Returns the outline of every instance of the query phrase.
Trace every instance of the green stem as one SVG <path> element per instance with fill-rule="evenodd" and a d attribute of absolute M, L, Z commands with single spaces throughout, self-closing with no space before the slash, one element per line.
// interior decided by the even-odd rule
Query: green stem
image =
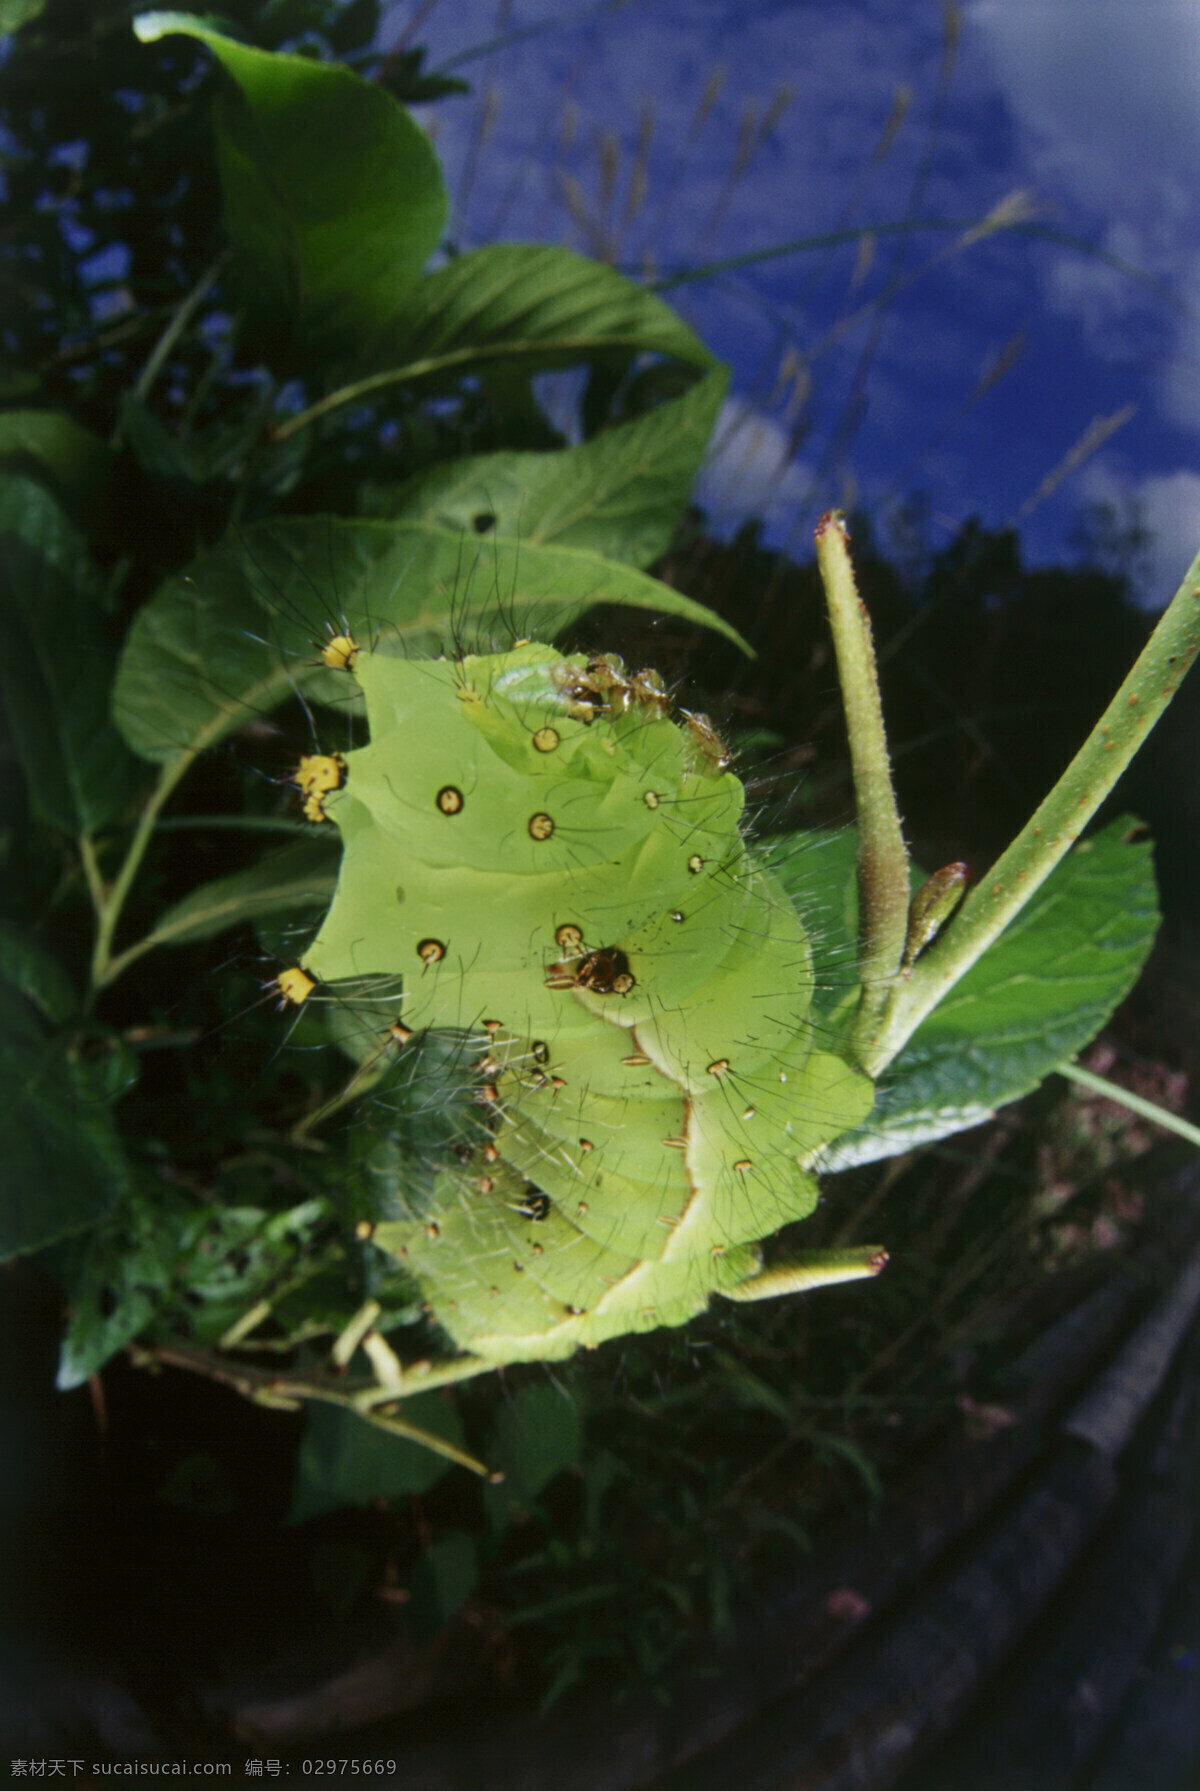
<path fill-rule="evenodd" d="M 893 987 L 903 957 L 909 911 L 909 870 L 893 788 L 869 618 L 855 583 L 844 516 L 834 511 L 821 519 L 816 532 L 817 561 L 824 586 L 846 716 L 856 798 L 858 830 L 857 870 L 859 902 L 859 973 L 863 992 L 852 1038 L 854 1053 L 861 1061 Z"/>
<path fill-rule="evenodd" d="M 215 284 L 228 257 L 228 251 L 223 251 L 176 308 L 149 356 L 133 387 L 133 397 L 138 401 L 144 401 L 168 358 L 185 330 Z M 115 451 L 121 444 L 123 429 L 119 421 L 111 438 L 111 446 Z"/>
<path fill-rule="evenodd" d="M 97 917 L 102 916 L 106 897 L 94 839 L 91 834 L 85 832 L 80 837 L 79 843 L 81 864 L 83 868 L 91 900 Z"/>
<path fill-rule="evenodd" d="M 125 902 L 154 832 L 160 812 L 197 756 L 196 749 L 188 749 L 163 766 L 156 786 L 141 814 L 123 864 L 114 882 L 99 898 L 97 934 L 92 958 L 91 993 L 92 999 L 147 947 L 140 945 L 132 947 L 118 958 L 112 957 L 112 944 Z"/>
<path fill-rule="evenodd" d="M 1200 1128 L 1184 1118 L 1083 1067 L 1075 1061 L 1059 1065 L 1057 1073 L 1083 1087 L 1107 1098 L 1146 1119 L 1163 1129 L 1173 1132 L 1193 1144 L 1200 1145 Z"/>
<path fill-rule="evenodd" d="M 953 922 L 915 964 L 908 978 L 896 983 L 881 1026 L 858 1060 L 869 1075 L 878 1077 L 921 1023 L 1012 922 L 1072 846 L 1109 794 L 1172 698 L 1200 650 L 1200 559 L 1198 555 L 1125 681 L 1067 770 L 1008 849 L 969 895 Z"/>
<path fill-rule="evenodd" d="M 135 1347 L 131 1353 L 136 1363 L 157 1362 L 201 1373 L 261 1404 L 294 1410 L 308 1400 L 331 1404 L 353 1412 L 390 1433 L 415 1442 L 487 1479 L 493 1477 L 487 1466 L 440 1435 L 378 1408 L 394 1404 L 399 1398 L 492 1370 L 494 1364 L 472 1357 L 433 1366 L 423 1371 L 418 1367 L 406 1369 L 401 1384 L 387 1388 L 370 1387 L 355 1391 L 334 1389 L 268 1369 L 222 1359 L 205 1351 L 173 1343 Z"/>

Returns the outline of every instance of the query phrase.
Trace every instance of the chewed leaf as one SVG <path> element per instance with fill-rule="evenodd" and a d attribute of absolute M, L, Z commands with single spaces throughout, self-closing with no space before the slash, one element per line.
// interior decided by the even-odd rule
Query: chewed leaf
<path fill-rule="evenodd" d="M 398 518 L 467 531 L 484 529 L 490 537 L 507 537 L 538 547 L 552 544 L 580 548 L 637 566 L 646 566 L 667 550 L 702 461 L 728 381 L 724 368 L 705 375 L 683 396 L 581 444 L 549 453 L 500 453 L 467 457 L 435 468 L 399 486 L 389 504 L 389 513 Z"/>

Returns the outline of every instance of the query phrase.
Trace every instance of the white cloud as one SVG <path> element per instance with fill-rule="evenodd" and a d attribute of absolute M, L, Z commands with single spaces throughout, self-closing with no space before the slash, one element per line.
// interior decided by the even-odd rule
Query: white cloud
<path fill-rule="evenodd" d="M 1174 472 L 1145 479 L 1136 489 L 1153 545 L 1153 590 L 1146 594 L 1152 597 L 1155 607 L 1168 601 L 1200 548 L 1200 472 L 1181 468 Z"/>
<path fill-rule="evenodd" d="M 1200 153 L 1200 10 L 1192 0 L 1061 0 L 979 0 L 969 8 L 968 23 L 987 41 L 1012 110 L 1034 139 L 1034 150 L 1044 168 L 1082 200 L 1107 213 L 1112 207 L 1114 192 L 1141 193 L 1155 186 L 1191 185 Z"/>
<path fill-rule="evenodd" d="M 694 495 L 707 511 L 711 525 L 723 533 L 752 516 L 763 517 L 770 540 L 786 537 L 812 496 L 811 474 L 793 459 L 786 431 L 773 419 L 736 396 L 725 401 Z"/>
<path fill-rule="evenodd" d="M 1065 249 L 1048 266 L 1045 295 L 1056 311 L 1080 324 L 1090 350 L 1105 361 L 1144 366 L 1151 357 L 1161 364 L 1159 390 L 1168 419 L 1200 430 L 1200 324 L 1171 317 L 1146 279 L 1162 282 L 1185 297 L 1195 291 L 1195 246 L 1200 230 L 1200 5 L 1185 0 L 974 0 L 967 19 L 989 56 L 1018 130 L 1021 148 L 1056 224 L 1082 234 L 1102 223 L 1099 260 Z"/>
<path fill-rule="evenodd" d="M 1115 461 L 1099 458 L 1086 468 L 1079 485 L 1083 504 L 1109 508 L 1119 526 L 1144 528 L 1148 535 L 1148 549 L 1134 569 L 1137 599 L 1148 609 L 1159 610 L 1168 603 L 1200 547 L 1200 471 L 1187 466 L 1138 478 L 1131 477 Z"/>

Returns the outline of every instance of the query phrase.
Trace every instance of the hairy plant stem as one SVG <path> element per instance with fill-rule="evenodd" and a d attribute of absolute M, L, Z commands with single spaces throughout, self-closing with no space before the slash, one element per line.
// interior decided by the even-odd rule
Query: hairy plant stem
<path fill-rule="evenodd" d="M 1111 791 L 1173 697 L 1200 650 L 1200 559 L 1198 555 L 1126 679 L 1070 765 L 1022 831 L 969 895 L 951 924 L 918 960 L 907 977 L 897 979 L 874 1027 L 861 1030 L 855 1039 L 860 1066 L 873 1078 L 886 1068 L 921 1023 L 1012 922 L 1067 853 Z"/>
<path fill-rule="evenodd" d="M 295 1410 L 310 1400 L 341 1406 L 392 1434 L 414 1442 L 486 1479 L 495 1478 L 487 1466 L 437 1433 L 404 1420 L 389 1409 L 399 1398 L 492 1370 L 495 1364 L 471 1356 L 447 1363 L 406 1369 L 398 1382 L 351 1391 L 335 1388 L 297 1376 L 232 1361 L 206 1351 L 172 1343 L 135 1347 L 131 1353 L 136 1363 L 151 1366 L 158 1363 L 201 1373 L 264 1406 Z"/>
<path fill-rule="evenodd" d="M 825 592 L 847 722 L 858 818 L 859 976 L 863 992 L 849 1041 L 854 1054 L 862 1063 L 902 964 L 909 912 L 909 870 L 892 781 L 869 618 L 855 583 L 844 516 L 835 511 L 823 517 L 816 530 L 817 560 Z"/>
<path fill-rule="evenodd" d="M 1196 1145 L 1200 1145 L 1200 1128 L 1181 1116 L 1072 1061 L 1059 1066 L 1057 1073 L 1081 1087 L 1106 1097 L 1115 1103 Z"/>

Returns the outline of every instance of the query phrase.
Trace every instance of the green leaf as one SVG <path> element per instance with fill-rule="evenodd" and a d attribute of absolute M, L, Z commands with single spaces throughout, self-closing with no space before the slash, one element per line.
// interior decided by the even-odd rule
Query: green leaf
<path fill-rule="evenodd" d="M 996 1108 L 1027 1093 L 1093 1038 L 1133 985 L 1153 943 L 1159 919 L 1150 843 L 1137 837 L 1138 823 L 1123 816 L 1075 847 L 999 940 L 921 1025 L 881 1082 L 876 1108 L 867 1126 L 837 1143 L 828 1154 L 830 1167 L 873 1160 L 958 1131 L 990 1118 Z"/>
<path fill-rule="evenodd" d="M 89 1239 L 68 1280 L 69 1316 L 59 1355 L 56 1388 L 65 1392 L 84 1384 L 147 1328 L 166 1299 L 171 1283 L 170 1268 L 157 1253 L 150 1239 L 140 1239 L 117 1250 L 112 1239 Z"/>
<path fill-rule="evenodd" d="M 347 1505 L 365 1506 L 377 1499 L 395 1501 L 426 1492 L 448 1472 L 451 1464 L 444 1458 L 408 1439 L 392 1435 L 346 1408 L 325 1403 L 309 1402 L 305 1410 L 305 1428 L 299 1454 L 288 1523 L 299 1523 Z M 463 1435 L 456 1407 L 434 1392 L 405 1400 L 403 1419 L 462 1447 Z"/>
<path fill-rule="evenodd" d="M 519 359 L 544 367 L 577 365 L 614 348 L 661 354 L 707 369 L 715 364 L 711 352 L 668 305 L 615 270 L 552 245 L 502 244 L 465 253 L 419 281 L 372 352 L 375 365 L 406 369 L 410 377 L 472 370 L 485 361 Z"/>
<path fill-rule="evenodd" d="M 183 489 L 196 489 L 211 480 L 237 471 L 244 463 L 263 426 L 263 410 L 258 403 L 251 404 L 234 421 L 189 435 L 185 440 L 173 434 L 143 401 L 129 391 L 121 397 L 121 428 L 139 465 L 153 480 Z"/>
<path fill-rule="evenodd" d="M 129 745 L 144 758 L 163 763 L 213 746 L 251 718 L 268 713 L 296 691 L 343 708 L 348 699 L 347 679 L 322 665 L 313 644 L 325 621 L 350 628 L 362 646 L 424 657 L 436 655 L 463 634 L 473 640 L 490 628 L 559 631 L 598 601 L 660 611 L 715 629 L 744 648 L 738 634 L 711 612 L 644 574 L 577 547 L 531 546 L 522 541 L 465 542 L 458 529 L 334 518 L 309 518 L 262 524 L 220 544 L 164 585 L 139 615 L 129 633 L 113 693 L 115 722 Z"/>
<path fill-rule="evenodd" d="M 726 390 L 727 371 L 715 368 L 681 397 L 581 445 L 550 453 L 500 453 L 471 457 L 432 469 L 400 487 L 388 514 L 423 525 L 478 532 L 535 546 L 572 546 L 642 567 L 667 550 L 699 469 Z"/>
<path fill-rule="evenodd" d="M 46 0 L 0 0 L 0 34 L 9 35 L 39 17 L 45 8 Z"/>
<path fill-rule="evenodd" d="M 0 1260 L 47 1245 L 100 1219 L 127 1185 L 127 1166 L 113 1120 L 112 1099 L 128 1080 L 131 1067 L 122 1053 L 114 1076 L 103 1059 L 87 1061 L 70 1035 L 54 1031 L 46 1021 L 44 999 L 37 1004 L 21 992 L 23 987 L 59 1002 L 64 991 L 48 973 L 44 953 L 31 946 L 21 967 L 17 942 L 9 937 L 5 966 L 16 970 L 15 980 L 0 980 L 0 1080 L 7 1096 L 0 1114 L 0 1159 L 5 1167 L 0 1192 Z"/>
<path fill-rule="evenodd" d="M 13 410 L 0 413 L 0 459 L 11 473 L 27 469 L 36 477 L 41 476 L 49 480 L 58 498 L 79 527 L 90 528 L 99 518 L 106 493 L 111 457 L 105 441 L 64 413 L 48 410 Z"/>
<path fill-rule="evenodd" d="M 488 1456 L 505 1473 L 504 1490 L 522 1502 L 537 1496 L 558 1474 L 579 1464 L 583 1445 L 583 1430 L 579 1409 L 570 1394 L 559 1386 L 533 1384 L 522 1387 L 512 1401 L 498 1409 Z"/>
<path fill-rule="evenodd" d="M 19 476 L 0 480 L 0 620 L 6 647 L 0 659 L 0 689 L 34 804 L 47 821 L 67 832 L 93 831 L 114 818 L 129 799 L 135 769 L 107 714 L 111 661 L 98 619 L 102 582 L 72 524 L 45 488 Z"/>
<path fill-rule="evenodd" d="M 428 1640 L 459 1611 L 473 1592 L 478 1581 L 478 1561 L 476 1544 L 472 1536 L 465 1531 L 451 1530 L 444 1533 L 418 1560 L 411 1579 L 410 1592 L 409 1623 L 419 1641 Z"/>
<path fill-rule="evenodd" d="M 9 923 L 0 921 L 0 977 L 39 1009 L 44 1018 L 54 1024 L 64 1024 L 78 1015 L 80 1006 L 78 991 L 62 963 L 40 944 Z"/>
<path fill-rule="evenodd" d="M 239 923 L 281 913 L 289 915 L 329 905 L 335 888 L 340 857 L 340 839 L 331 827 L 268 856 L 244 870 L 203 884 L 165 910 L 144 943 L 145 948 L 166 944 L 181 945 L 212 937 Z"/>
<path fill-rule="evenodd" d="M 227 76 L 216 111 L 217 147 L 226 230 L 234 253 L 232 282 L 252 321 L 275 349 L 289 323 L 310 353 L 351 354 L 390 317 L 440 241 L 449 206 L 440 166 L 427 136 L 389 94 L 339 65 L 258 50 L 234 41 L 184 13 L 144 13 L 133 23 L 142 43 L 176 32 L 196 38 L 215 53 Z"/>
<path fill-rule="evenodd" d="M 64 1392 L 84 1383 L 148 1327 L 169 1296 L 178 1262 L 204 1230 L 203 1214 L 145 1169 L 134 1169 L 126 1196 L 85 1240 L 73 1240 L 59 1254 L 57 1273 L 67 1293 L 69 1316 L 61 1346 L 56 1386 Z"/>

